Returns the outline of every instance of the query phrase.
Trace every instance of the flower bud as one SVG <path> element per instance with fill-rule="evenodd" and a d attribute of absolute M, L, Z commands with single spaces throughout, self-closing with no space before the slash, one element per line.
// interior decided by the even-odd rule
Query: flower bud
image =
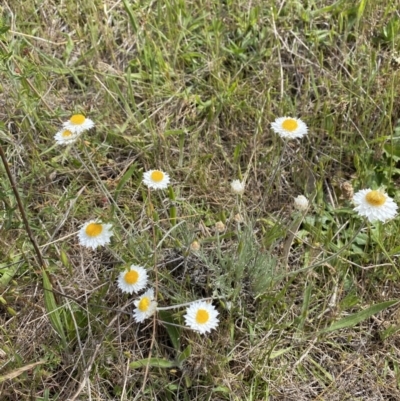
<path fill-rule="evenodd" d="M 309 207 L 309 203 L 308 199 L 304 196 L 302 195 L 298 195 L 294 200 L 294 206 L 297 210 L 301 211 L 305 211 Z"/>
<path fill-rule="evenodd" d="M 233 180 L 231 183 L 231 189 L 234 194 L 242 195 L 244 193 L 244 189 L 245 189 L 244 183 L 239 180 Z"/>

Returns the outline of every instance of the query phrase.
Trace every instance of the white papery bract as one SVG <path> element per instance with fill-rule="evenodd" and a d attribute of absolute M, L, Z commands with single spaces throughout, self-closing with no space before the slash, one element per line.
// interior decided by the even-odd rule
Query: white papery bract
<path fill-rule="evenodd" d="M 147 271 L 142 266 L 132 265 L 129 268 L 119 274 L 118 281 L 118 287 L 124 292 L 132 294 L 133 293 L 137 293 L 142 290 L 146 288 L 148 279 Z"/>
<path fill-rule="evenodd" d="M 307 125 L 300 119 L 289 117 L 278 117 L 272 124 L 271 122 L 271 127 L 273 131 L 283 138 L 291 139 L 296 138 L 300 138 L 306 135 L 308 131 Z"/>
<path fill-rule="evenodd" d="M 388 196 L 385 192 L 379 190 L 363 189 L 354 194 L 353 201 L 356 206 L 354 209 L 359 215 L 367 218 L 371 222 L 379 221 L 384 222 L 396 216 L 398 207 L 394 200 Z"/>
<path fill-rule="evenodd" d="M 67 130 L 68 130 L 74 134 L 81 134 L 81 133 L 94 127 L 94 122 L 88 118 L 81 114 L 76 114 L 71 116 L 71 117 L 68 121 L 63 123 L 63 128 Z"/>
<path fill-rule="evenodd" d="M 230 185 L 231 185 L 231 189 L 234 194 L 242 195 L 244 193 L 245 187 L 244 183 L 241 181 L 237 179 L 235 180 L 233 180 Z"/>
<path fill-rule="evenodd" d="M 85 223 L 79 231 L 78 236 L 80 245 L 94 249 L 100 246 L 110 243 L 110 239 L 113 234 L 111 224 L 106 224 L 99 222 L 95 220 L 90 221 Z"/>
<path fill-rule="evenodd" d="M 201 334 L 205 334 L 218 326 L 219 319 L 217 317 L 219 313 L 212 304 L 205 301 L 196 301 L 187 308 L 186 313 L 184 317 L 186 325 Z"/>
<path fill-rule="evenodd" d="M 54 138 L 57 144 L 60 145 L 66 145 L 74 143 L 79 138 L 79 134 L 76 134 L 66 129 L 62 129 L 55 134 Z"/>
<path fill-rule="evenodd" d="M 143 174 L 143 183 L 148 187 L 154 189 L 165 189 L 167 188 L 170 181 L 170 178 L 168 174 L 160 170 L 149 170 Z"/>
<path fill-rule="evenodd" d="M 154 289 L 149 289 L 142 295 L 141 295 L 139 299 L 134 301 L 134 304 L 136 308 L 133 313 L 134 320 L 139 323 L 143 322 L 146 319 L 150 317 L 154 314 L 157 309 L 157 303 L 154 299 Z"/>

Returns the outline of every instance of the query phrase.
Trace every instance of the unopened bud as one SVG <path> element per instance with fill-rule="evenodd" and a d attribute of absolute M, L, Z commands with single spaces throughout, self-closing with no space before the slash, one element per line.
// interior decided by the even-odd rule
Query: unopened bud
<path fill-rule="evenodd" d="M 231 183 L 231 189 L 234 194 L 242 195 L 244 193 L 245 187 L 243 182 L 239 180 L 233 180 Z"/>
<path fill-rule="evenodd" d="M 192 252 L 193 251 L 195 252 L 199 250 L 200 248 L 200 244 L 199 242 L 195 240 L 196 241 L 194 241 L 190 244 L 190 248 Z"/>
<path fill-rule="evenodd" d="M 302 211 L 308 210 L 307 209 L 309 205 L 308 199 L 304 196 L 302 195 L 298 195 L 294 200 L 294 206 L 297 210 Z"/>
<path fill-rule="evenodd" d="M 215 228 L 217 232 L 221 232 L 220 233 L 225 231 L 225 225 L 222 221 L 218 221 L 215 225 Z"/>
<path fill-rule="evenodd" d="M 234 216 L 234 220 L 238 223 L 243 223 L 244 220 L 241 214 L 237 213 L 239 214 L 237 214 Z"/>

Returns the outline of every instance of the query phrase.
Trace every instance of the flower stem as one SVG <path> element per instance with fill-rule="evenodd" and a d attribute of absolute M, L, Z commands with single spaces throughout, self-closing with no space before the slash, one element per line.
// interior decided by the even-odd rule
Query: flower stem
<path fill-rule="evenodd" d="M 52 287 L 55 288 L 52 278 L 48 270 L 47 265 L 43 257 L 39 247 L 33 234 L 29 224 L 21 198 L 18 191 L 16 182 L 11 172 L 3 149 L 0 144 L 0 156 L 4 165 L 7 176 L 12 188 L 22 220 L 24 225 L 30 241 L 32 244 L 38 261 L 40 266 L 45 270 L 49 278 Z"/>

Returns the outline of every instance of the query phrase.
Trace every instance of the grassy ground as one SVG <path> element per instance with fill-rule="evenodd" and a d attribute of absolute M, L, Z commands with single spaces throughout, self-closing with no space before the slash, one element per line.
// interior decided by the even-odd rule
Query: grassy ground
<path fill-rule="evenodd" d="M 354 214 L 348 192 L 369 187 L 382 187 L 399 201 L 399 73 L 392 53 L 400 49 L 400 17 L 396 1 L 376 0 L 345 1 L 176 0 L 156 1 L 101 0 L 3 2 L 0 44 L 0 139 L 32 230 L 45 261 L 46 273 L 38 261 L 3 166 L 0 187 L 2 225 L 0 239 L 0 400 L 11 400 L 400 400 L 399 314 L 396 301 L 400 298 L 399 219 L 373 227 Z M 156 318 L 137 325 L 131 317 L 134 297 L 121 293 L 115 281 L 123 265 L 133 263 L 145 265 L 153 282 L 157 282 L 159 306 L 171 306 L 211 296 L 220 314 L 220 326 L 204 337 L 183 327 L 183 308 L 157 314 Z M 79 245 L 76 234 L 84 222 L 95 217 L 113 224 L 115 234 L 110 245 L 93 251 Z M 53 137 L 62 123 L 74 113 L 85 113 L 97 126 L 71 147 L 56 147 Z M 309 126 L 308 137 L 286 143 L 269 128 L 276 116 L 300 116 Z M 172 190 L 149 192 L 141 182 L 143 172 L 157 167 L 171 174 Z M 304 193 L 312 203 L 305 215 L 293 210 L 293 197 Z M 230 193 L 230 181 L 244 178 L 247 189 L 242 197 Z M 220 220 L 226 225 L 222 233 L 214 227 Z M 192 249 L 193 240 L 201 244 L 198 252 Z"/>

